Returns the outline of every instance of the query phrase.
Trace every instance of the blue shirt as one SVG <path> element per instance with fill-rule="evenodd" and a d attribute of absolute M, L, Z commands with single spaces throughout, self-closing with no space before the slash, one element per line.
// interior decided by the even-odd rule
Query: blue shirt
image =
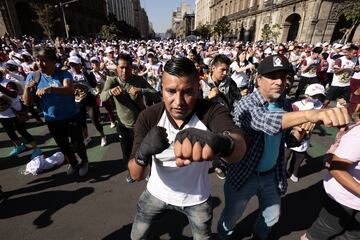
<path fill-rule="evenodd" d="M 42 96 L 39 101 L 41 107 L 43 111 L 44 117 L 46 121 L 51 121 L 62 120 L 67 119 L 73 116 L 77 113 L 77 109 L 74 96 L 59 95 L 59 94 L 52 92 Z M 64 79 L 73 80 L 71 75 L 69 72 L 60 70 L 61 69 L 56 69 L 53 75 L 47 77 L 45 74 L 41 73 L 40 79 L 38 84 L 37 89 L 45 88 L 51 86 L 56 87 L 60 87 L 64 86 L 63 83 Z M 34 71 L 28 75 L 26 80 L 26 84 L 33 79 Z"/>
<path fill-rule="evenodd" d="M 265 133 L 264 136 L 264 150 L 261 158 L 257 167 L 257 171 L 261 172 L 265 172 L 273 168 L 275 165 L 277 161 L 282 137 L 282 132 L 279 133 L 274 135 L 272 135 Z M 271 112 L 279 112 L 279 111 L 283 112 L 284 110 L 285 109 L 281 108 L 279 104 L 275 103 L 268 103 L 267 109 Z"/>

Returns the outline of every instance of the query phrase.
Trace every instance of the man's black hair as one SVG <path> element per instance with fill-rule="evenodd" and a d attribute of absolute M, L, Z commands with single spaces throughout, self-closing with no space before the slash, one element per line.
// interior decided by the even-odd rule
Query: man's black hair
<path fill-rule="evenodd" d="M 320 47 L 315 47 L 312 52 L 315 53 L 321 54 L 320 53 L 322 52 L 322 48 Z"/>
<path fill-rule="evenodd" d="M 117 63 L 120 61 L 118 60 L 123 60 L 127 62 L 131 67 L 133 62 L 133 61 L 132 57 L 128 54 L 120 53 L 122 54 L 119 54 L 117 59 Z"/>
<path fill-rule="evenodd" d="M 39 57 L 41 56 L 45 57 L 49 60 L 52 61 L 57 62 L 58 60 L 55 49 L 53 48 L 38 46 L 33 49 L 33 52 L 35 57 Z"/>
<path fill-rule="evenodd" d="M 350 45 L 348 50 L 350 51 L 353 50 L 358 51 L 359 49 L 359 47 L 355 46 L 357 45 L 352 44 Z"/>
<path fill-rule="evenodd" d="M 229 66 L 231 63 L 230 57 L 229 59 L 226 55 L 222 54 L 217 54 L 219 55 L 216 55 L 212 61 L 212 63 L 210 64 L 215 65 L 219 63 L 224 63 Z"/>
<path fill-rule="evenodd" d="M 164 67 L 164 72 L 177 77 L 182 77 L 186 76 L 197 75 L 198 71 L 195 66 L 193 62 L 189 59 L 185 57 L 182 57 L 178 58 L 173 58 L 167 61 Z"/>
<path fill-rule="evenodd" d="M 322 52 L 321 54 L 325 60 L 328 58 L 329 54 L 326 52 Z"/>

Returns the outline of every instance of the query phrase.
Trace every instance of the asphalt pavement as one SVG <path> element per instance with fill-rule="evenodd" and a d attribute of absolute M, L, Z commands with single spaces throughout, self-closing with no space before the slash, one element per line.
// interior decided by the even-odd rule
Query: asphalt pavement
<path fill-rule="evenodd" d="M 47 240 L 112 239 L 127 240 L 129 236 L 138 198 L 146 185 L 146 181 L 129 184 L 125 180 L 127 173 L 122 157 L 121 149 L 115 129 L 111 129 L 108 122 L 104 122 L 104 129 L 108 139 L 108 146 L 100 147 L 100 137 L 96 132 L 94 126 L 89 123 L 89 131 L 92 138 L 87 150 L 90 162 L 89 174 L 84 177 L 76 176 L 72 177 L 66 176 L 66 165 L 53 170 L 35 176 L 22 173 L 30 159 L 31 151 L 24 152 L 17 157 L 11 158 L 7 157 L 12 146 L 2 128 L 0 128 L 0 184 L 8 197 L 0 206 L 0 239 L 7 240 L 17 240 L 21 239 L 36 240 Z M 287 193 L 282 199 L 282 213 L 279 223 L 275 225 L 271 234 L 271 239 L 298 239 L 316 218 L 321 208 L 323 193 L 321 181 L 324 173 L 322 162 L 322 157 L 329 146 L 333 141 L 337 129 L 330 128 L 321 130 L 315 129 L 311 142 L 312 146 L 308 151 L 308 155 L 300 170 L 300 179 L 298 183 L 289 182 L 289 188 Z M 186 216 L 176 212 L 166 212 L 153 224 L 152 231 L 153 239 L 191 239 L 191 232 Z M 256 198 L 252 198 L 236 228 L 236 239 L 248 239 L 251 234 L 254 221 L 257 215 L 258 202 Z M 28 124 L 28 129 L 34 136 L 47 157 L 58 150 L 45 125 L 38 126 L 31 120 Z M 216 234 L 216 225 L 224 205 L 223 188 L 224 180 L 219 180 L 214 173 L 209 175 L 212 187 L 212 194 L 214 205 L 214 215 L 212 229 Z"/>

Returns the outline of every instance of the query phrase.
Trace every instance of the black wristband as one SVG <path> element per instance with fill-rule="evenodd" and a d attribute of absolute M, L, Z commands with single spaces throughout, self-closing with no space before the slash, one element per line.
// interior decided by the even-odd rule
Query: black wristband
<path fill-rule="evenodd" d="M 149 165 L 151 158 L 152 157 L 148 158 L 143 156 L 140 152 L 141 151 L 137 151 L 135 155 L 135 161 L 139 166 L 146 167 L 148 165 Z"/>
<path fill-rule="evenodd" d="M 228 145 L 226 148 L 224 148 L 222 152 L 221 151 L 219 157 L 222 157 L 223 158 L 228 156 L 234 151 L 235 147 L 235 143 L 233 139 L 230 135 L 230 132 L 226 131 L 224 131 L 222 135 L 226 138 Z"/>

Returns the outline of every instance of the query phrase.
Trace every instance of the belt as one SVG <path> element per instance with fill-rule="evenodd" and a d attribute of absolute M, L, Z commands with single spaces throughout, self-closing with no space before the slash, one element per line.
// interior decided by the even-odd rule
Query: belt
<path fill-rule="evenodd" d="M 258 171 L 254 171 L 254 174 L 258 176 L 264 176 L 274 171 L 275 169 L 275 165 L 274 167 L 266 171 L 262 172 Z"/>

